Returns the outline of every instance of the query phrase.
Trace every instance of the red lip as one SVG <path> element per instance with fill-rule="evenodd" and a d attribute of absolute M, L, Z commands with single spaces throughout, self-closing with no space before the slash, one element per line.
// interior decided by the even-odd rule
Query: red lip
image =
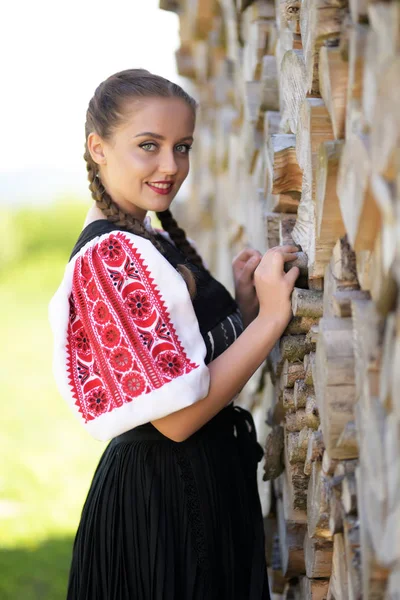
<path fill-rule="evenodd" d="M 168 184 L 170 186 L 167 188 L 163 189 L 153 186 L 151 183 L 147 182 L 147 185 L 155 192 L 162 195 L 167 195 L 171 192 L 174 182 L 166 181 L 161 181 L 157 182 L 153 182 L 156 183 Z"/>

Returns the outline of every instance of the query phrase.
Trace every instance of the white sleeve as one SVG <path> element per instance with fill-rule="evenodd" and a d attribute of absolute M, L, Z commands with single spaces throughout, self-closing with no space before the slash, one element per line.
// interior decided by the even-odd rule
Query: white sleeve
<path fill-rule="evenodd" d="M 97 439 L 107 440 L 134 427 L 162 417 L 193 404 L 207 395 L 210 381 L 209 371 L 204 361 L 206 349 L 186 285 L 181 276 L 148 240 L 127 232 L 116 231 L 94 238 L 67 265 L 62 283 L 49 304 L 49 317 L 54 339 L 53 371 L 60 392 L 87 430 Z"/>

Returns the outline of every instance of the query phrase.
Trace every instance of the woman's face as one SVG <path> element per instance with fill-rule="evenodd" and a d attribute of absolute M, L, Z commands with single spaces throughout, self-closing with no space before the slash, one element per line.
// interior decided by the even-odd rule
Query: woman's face
<path fill-rule="evenodd" d="M 101 180 L 106 190 L 121 209 L 141 220 L 145 217 L 147 211 L 162 211 L 167 210 L 189 172 L 189 150 L 193 142 L 194 116 L 192 111 L 185 101 L 179 98 L 150 98 L 126 102 L 124 113 L 125 117 L 108 141 L 104 141 L 95 132 L 88 136 L 88 146 L 94 160 L 99 166 Z"/>

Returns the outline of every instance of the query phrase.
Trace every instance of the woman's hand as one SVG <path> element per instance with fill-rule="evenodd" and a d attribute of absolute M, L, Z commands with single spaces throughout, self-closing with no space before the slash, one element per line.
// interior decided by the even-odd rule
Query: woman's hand
<path fill-rule="evenodd" d="M 235 258 L 232 263 L 235 292 L 235 297 L 240 309 L 243 318 L 244 328 L 257 316 L 259 308 L 259 304 L 254 283 L 254 272 L 260 262 L 262 257 L 260 253 L 256 250 L 247 248 L 240 252 Z"/>
<path fill-rule="evenodd" d="M 267 251 L 262 258 L 254 273 L 254 283 L 260 306 L 259 313 L 269 319 L 287 324 L 293 316 L 290 296 L 293 290 L 296 280 L 299 275 L 300 271 L 298 267 L 293 267 L 286 273 L 283 271 L 284 263 L 296 259 L 298 247 L 290 245 L 285 245 L 272 248 Z"/>

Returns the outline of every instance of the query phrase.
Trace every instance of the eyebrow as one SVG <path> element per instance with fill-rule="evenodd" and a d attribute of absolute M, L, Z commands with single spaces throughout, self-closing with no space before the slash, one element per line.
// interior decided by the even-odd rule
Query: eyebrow
<path fill-rule="evenodd" d="M 135 138 L 138 137 L 152 137 L 156 139 L 163 140 L 165 140 L 165 137 L 159 134 L 157 134 L 153 132 L 143 132 L 141 133 L 136 135 Z M 189 140 L 193 141 L 193 136 L 188 136 L 181 138 L 179 141 Z"/>

